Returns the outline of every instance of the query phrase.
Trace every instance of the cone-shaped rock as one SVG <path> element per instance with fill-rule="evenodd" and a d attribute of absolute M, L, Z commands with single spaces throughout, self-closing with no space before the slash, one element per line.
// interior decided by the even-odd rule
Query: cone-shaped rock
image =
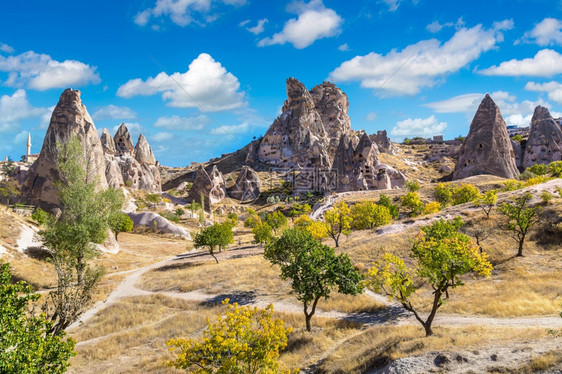
<path fill-rule="evenodd" d="M 106 128 L 104 128 L 102 132 L 101 138 L 101 142 L 104 153 L 109 155 L 113 155 L 116 153 L 116 149 L 114 140 Z"/>
<path fill-rule="evenodd" d="M 117 153 L 118 156 L 127 155 L 133 155 L 134 151 L 134 148 L 131 136 L 128 129 L 123 122 L 118 129 L 114 137 L 114 141 Z"/>
<path fill-rule="evenodd" d="M 547 108 L 540 106 L 536 106 L 531 123 L 531 130 L 529 138 L 526 143 L 522 164 L 523 168 L 527 168 L 535 164 L 548 164 L 551 162 L 561 160 L 562 148 L 562 131 L 559 126 L 552 117 Z"/>
<path fill-rule="evenodd" d="M 254 170 L 247 166 L 243 166 L 240 171 L 235 183 L 233 187 L 228 189 L 228 195 L 233 198 L 238 200 L 245 201 L 250 201 L 255 200 L 259 197 L 261 188 L 261 181 L 258 175 Z"/>
<path fill-rule="evenodd" d="M 23 182 L 22 190 L 24 195 L 31 203 L 49 208 L 57 207 L 58 201 L 58 196 L 53 183 L 60 179 L 56 166 L 57 143 L 64 144 L 72 137 L 76 136 L 84 148 L 84 154 L 86 159 L 88 180 L 97 181 L 102 189 L 107 187 L 105 172 L 105 162 L 103 150 L 99 136 L 92 120 L 81 100 L 81 91 L 69 89 L 64 91 L 60 97 L 59 101 L 52 114 L 50 122 L 39 157 L 30 168 Z"/>
<path fill-rule="evenodd" d="M 140 134 L 137 143 L 135 147 L 135 158 L 139 163 L 149 165 L 155 165 L 156 161 L 153 153 L 151 148 L 143 134 Z"/>
<path fill-rule="evenodd" d="M 489 95 L 486 95 L 480 104 L 471 124 L 469 132 L 460 152 L 459 158 L 454 171 L 453 176 L 454 180 L 461 179 L 475 175 L 488 174 L 506 178 L 515 178 L 519 173 L 517 169 L 513 150 L 506 126 L 498 107 Z"/>
<path fill-rule="evenodd" d="M 226 188 L 224 179 L 222 175 L 214 165 L 212 171 L 209 175 L 201 165 L 196 172 L 194 181 L 189 193 L 188 198 L 195 202 L 200 203 L 201 201 L 201 197 L 203 197 L 205 210 L 210 211 L 211 205 L 220 201 L 226 197 Z"/>

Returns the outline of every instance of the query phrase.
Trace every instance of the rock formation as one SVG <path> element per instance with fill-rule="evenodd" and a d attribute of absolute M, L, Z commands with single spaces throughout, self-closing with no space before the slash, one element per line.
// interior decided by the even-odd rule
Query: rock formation
<path fill-rule="evenodd" d="M 390 154 L 397 154 L 396 149 L 392 143 L 391 142 L 387 135 L 387 131 L 385 130 L 380 130 L 382 131 L 377 131 L 377 133 L 372 135 L 370 135 L 370 139 L 375 142 L 381 152 L 387 153 Z"/>
<path fill-rule="evenodd" d="M 224 179 L 222 173 L 220 173 L 214 165 L 210 174 L 201 166 L 197 169 L 192 187 L 190 190 L 188 197 L 192 201 L 200 203 L 202 196 L 204 200 L 205 210 L 210 211 L 211 209 L 211 205 L 220 201 L 226 197 L 226 188 Z"/>
<path fill-rule="evenodd" d="M 144 135 L 140 135 L 135 148 L 133 145 L 129 131 L 125 124 L 121 124 L 113 138 L 112 139 L 106 129 L 102 134 L 102 143 L 104 147 L 106 164 L 105 173 L 108 184 L 113 188 L 118 188 L 125 185 L 133 189 L 144 190 L 151 192 L 161 192 L 161 178 L 159 170 L 150 146 Z"/>
<path fill-rule="evenodd" d="M 259 197 L 261 188 L 261 181 L 258 175 L 254 170 L 247 166 L 243 166 L 240 171 L 235 183 L 233 187 L 228 189 L 228 196 L 241 201 L 250 201 L 255 200 Z"/>
<path fill-rule="evenodd" d="M 131 212 L 127 213 L 132 220 L 135 227 L 145 227 L 151 230 L 159 232 L 171 234 L 175 236 L 180 236 L 186 239 L 191 240 L 191 236 L 185 229 L 170 222 L 158 214 L 151 212 L 143 212 L 137 213 Z"/>
<path fill-rule="evenodd" d="M 68 88 L 61 95 L 59 101 L 52 114 L 51 119 L 39 157 L 30 168 L 24 179 L 22 189 L 24 197 L 33 204 L 42 206 L 50 209 L 58 205 L 58 196 L 53 184 L 54 181 L 60 180 L 60 176 L 56 168 L 57 144 L 64 144 L 72 137 L 76 136 L 84 148 L 84 152 L 88 178 L 99 183 L 100 188 L 105 188 L 107 184 L 105 174 L 105 160 L 102 145 L 93 121 L 87 111 L 86 107 L 82 104 L 80 91 Z"/>
<path fill-rule="evenodd" d="M 562 159 L 562 131 L 560 127 L 554 120 L 547 108 L 540 106 L 536 106 L 531 123 L 531 130 L 530 135 L 526 143 L 521 167 L 526 168 L 536 164 L 547 164 L 553 161 L 558 161 Z"/>
<path fill-rule="evenodd" d="M 469 132 L 460 152 L 459 158 L 454 171 L 453 176 L 454 180 L 461 179 L 475 175 L 488 174 L 506 178 L 515 178 L 519 173 L 517 169 L 513 150 L 506 126 L 498 107 L 489 95 L 487 94 L 482 101 L 472 121 Z"/>

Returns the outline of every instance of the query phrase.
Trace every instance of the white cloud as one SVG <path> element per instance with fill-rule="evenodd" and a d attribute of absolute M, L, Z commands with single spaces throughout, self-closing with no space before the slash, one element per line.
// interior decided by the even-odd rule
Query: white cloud
<path fill-rule="evenodd" d="M 259 20 L 256 26 L 246 28 L 247 30 L 255 35 L 258 35 L 264 32 L 264 24 L 268 22 L 268 19 L 266 18 Z"/>
<path fill-rule="evenodd" d="M 127 107 L 121 106 L 116 106 L 111 104 L 106 106 L 102 107 L 95 112 L 92 116 L 93 119 L 99 121 L 109 119 L 132 119 L 136 118 L 136 113 L 131 109 Z"/>
<path fill-rule="evenodd" d="M 141 124 L 134 122 L 136 123 L 125 123 L 126 126 L 129 131 L 129 132 L 134 143 L 136 144 L 138 138 L 140 134 L 144 132 L 144 128 Z M 112 132 L 115 134 L 120 126 L 121 125 L 117 125 L 113 127 Z"/>
<path fill-rule="evenodd" d="M 389 7 L 389 11 L 392 12 L 396 11 L 398 8 L 401 2 L 401 0 L 381 0 Z"/>
<path fill-rule="evenodd" d="M 330 73 L 330 79 L 337 81 L 361 81 L 362 87 L 368 88 L 381 89 L 391 94 L 415 94 L 425 87 L 431 87 L 446 75 L 456 72 L 478 58 L 483 53 L 496 47 L 497 42 L 502 38 L 501 31 L 503 26 L 499 24 L 490 29 L 484 29 L 481 24 L 471 28 L 461 28 L 447 41 L 443 43 L 436 39 L 423 40 L 408 46 L 399 51 L 394 49 L 384 55 L 372 52 L 364 56 L 357 56 L 350 60 L 346 61 Z"/>
<path fill-rule="evenodd" d="M 183 27 L 193 23 L 204 25 L 213 21 L 219 17 L 218 13 L 212 13 L 212 10 L 218 6 L 223 5 L 241 6 L 246 4 L 246 0 L 157 0 L 153 8 L 148 8 L 138 12 L 134 18 L 134 22 L 138 25 L 142 27 L 146 26 L 152 18 L 169 17 L 172 22 L 179 26 Z"/>
<path fill-rule="evenodd" d="M 494 66 L 480 71 L 481 74 L 492 76 L 528 76 L 549 77 L 562 73 L 562 55 L 555 51 L 550 49 L 542 49 L 532 58 L 528 58 L 520 60 L 514 59 L 502 62 L 499 66 Z"/>
<path fill-rule="evenodd" d="M 338 45 L 338 50 L 343 52 L 347 51 L 351 50 L 350 49 L 347 43 L 345 43 L 343 44 L 339 46 Z"/>
<path fill-rule="evenodd" d="M 27 142 L 27 138 L 29 133 L 27 130 L 23 130 L 16 135 L 14 139 L 14 144 L 24 144 Z"/>
<path fill-rule="evenodd" d="M 530 91 L 545 92 L 548 94 L 548 98 L 554 101 L 559 104 L 562 104 L 562 84 L 558 82 L 552 81 L 551 82 L 541 83 L 543 84 L 533 82 L 529 82 L 525 85 L 525 89 Z"/>
<path fill-rule="evenodd" d="M 210 122 L 207 116 L 203 115 L 200 115 L 196 117 L 182 117 L 175 115 L 171 116 L 165 117 L 159 117 L 153 127 L 163 128 L 171 130 L 201 130 Z"/>
<path fill-rule="evenodd" d="M 376 120 L 377 116 L 377 113 L 375 112 L 371 112 L 367 114 L 366 119 L 368 121 L 372 121 Z"/>
<path fill-rule="evenodd" d="M 247 20 L 245 20 L 239 23 L 239 26 L 242 27 L 243 27 L 251 22 L 249 19 Z"/>
<path fill-rule="evenodd" d="M 312 0 L 308 3 L 294 3 L 290 4 L 289 11 L 294 11 L 299 17 L 293 18 L 286 22 L 282 31 L 259 41 L 258 46 L 263 47 L 278 44 L 284 44 L 288 42 L 298 49 L 302 49 L 309 46 L 319 39 L 331 37 L 338 35 L 341 31 L 341 26 L 343 19 L 332 9 L 325 8 L 321 0 Z"/>
<path fill-rule="evenodd" d="M 152 140 L 156 141 L 157 142 L 166 141 L 170 140 L 174 138 L 174 136 L 172 133 L 166 132 L 160 132 L 152 136 Z"/>
<path fill-rule="evenodd" d="M 163 72 L 154 77 L 150 77 L 145 80 L 139 79 L 133 79 L 118 88 L 117 95 L 126 98 L 141 95 L 145 96 L 161 93 L 164 101 L 168 101 L 168 106 L 185 108 L 196 107 L 206 111 L 218 111 L 229 110 L 242 107 L 246 105 L 244 92 L 239 90 L 240 84 L 237 78 L 226 70 L 220 63 L 216 61 L 208 54 L 202 53 L 190 64 L 187 72 L 183 73 L 178 72 L 168 75 Z"/>
<path fill-rule="evenodd" d="M 22 89 L 18 89 L 12 96 L 6 95 L 0 96 L 0 129 L 9 130 L 18 129 L 20 120 L 28 118 L 39 117 L 43 115 L 47 112 L 47 108 L 37 108 L 32 106 L 27 99 L 26 91 Z"/>
<path fill-rule="evenodd" d="M 215 128 L 211 130 L 211 134 L 216 135 L 228 135 L 246 133 L 252 128 L 248 122 L 245 122 L 238 125 L 228 125 Z"/>
<path fill-rule="evenodd" d="M 25 86 L 41 91 L 53 88 L 61 88 L 83 86 L 91 83 L 96 85 L 101 81 L 95 66 L 91 66 L 75 60 L 67 60 L 60 62 L 52 59 L 49 55 L 43 54 L 38 54 L 32 51 L 28 51 L 18 55 L 5 57 L 0 55 L 0 71 L 9 73 L 8 79 L 3 83 L 8 86 L 19 87 Z"/>
<path fill-rule="evenodd" d="M 418 118 L 413 119 L 409 118 L 403 121 L 397 122 L 396 126 L 392 129 L 390 134 L 393 136 L 419 136 L 428 137 L 434 135 L 442 134 L 447 127 L 447 122 L 438 122 L 434 114 L 429 117 L 424 119 Z"/>
<path fill-rule="evenodd" d="M 438 33 L 442 29 L 445 27 L 451 26 L 454 24 L 450 23 L 441 24 L 437 21 L 433 21 L 433 22 L 427 25 L 426 28 L 430 33 Z"/>
<path fill-rule="evenodd" d="M 10 54 L 14 52 L 15 50 L 14 48 L 4 43 L 0 43 L 0 51 L 6 53 Z"/>
<path fill-rule="evenodd" d="M 525 33 L 522 39 L 523 41 L 528 43 L 533 42 L 541 46 L 558 45 L 562 45 L 562 21 L 554 18 L 546 18 L 540 22 L 531 30 Z"/>
<path fill-rule="evenodd" d="M 451 98 L 446 100 L 424 104 L 423 106 L 433 109 L 437 113 L 461 113 L 469 111 L 476 107 L 483 97 L 483 95 L 479 93 L 471 93 L 457 96 Z"/>

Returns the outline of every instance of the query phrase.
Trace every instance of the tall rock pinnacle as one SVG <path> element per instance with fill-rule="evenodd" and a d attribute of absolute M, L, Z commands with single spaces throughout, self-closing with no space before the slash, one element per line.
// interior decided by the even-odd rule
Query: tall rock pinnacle
<path fill-rule="evenodd" d="M 461 179 L 475 175 L 488 174 L 506 178 L 515 178 L 519 173 L 517 169 L 513 150 L 506 126 L 498 107 L 489 95 L 487 94 L 480 104 L 471 124 L 470 129 L 464 144 L 461 149 L 458 161 L 453 174 L 453 180 Z"/>
<path fill-rule="evenodd" d="M 547 164 L 553 161 L 558 161 L 562 159 L 562 131 L 559 125 L 555 122 L 547 108 L 540 106 L 536 106 L 531 123 L 531 131 L 525 147 L 523 158 L 522 167 L 526 168 L 536 164 Z"/>

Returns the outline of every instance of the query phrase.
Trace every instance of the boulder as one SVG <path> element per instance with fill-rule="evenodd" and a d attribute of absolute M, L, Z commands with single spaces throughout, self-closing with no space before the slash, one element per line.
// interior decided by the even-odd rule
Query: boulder
<path fill-rule="evenodd" d="M 476 175 L 485 174 L 489 174 L 505 178 L 515 178 L 519 173 L 516 164 L 514 153 L 511 142 L 507 132 L 507 128 L 501 114 L 500 110 L 491 97 L 487 94 L 482 101 L 472 121 L 469 132 L 460 152 L 458 161 L 453 174 L 453 180 L 457 180 Z"/>
<path fill-rule="evenodd" d="M 210 211 L 212 205 L 220 201 L 226 197 L 226 188 L 224 179 L 222 173 L 219 172 L 216 166 L 214 166 L 210 174 L 200 165 L 196 172 L 192 188 L 190 190 L 188 197 L 191 201 L 200 202 L 202 197 L 204 200 L 205 210 Z"/>
<path fill-rule="evenodd" d="M 49 209 L 56 207 L 58 203 L 58 196 L 53 182 L 61 179 L 56 167 L 57 144 L 64 144 L 72 137 L 76 136 L 84 148 L 84 153 L 86 160 L 87 176 L 90 181 L 95 181 L 99 184 L 99 188 L 107 188 L 105 173 L 105 159 L 101 142 L 93 121 L 81 99 L 80 91 L 68 88 L 61 95 L 59 101 L 52 114 L 40 154 L 38 158 L 29 169 L 24 178 L 22 189 L 24 197 L 33 204 Z"/>
<path fill-rule="evenodd" d="M 261 189 L 261 181 L 258 175 L 254 170 L 247 166 L 243 166 L 240 171 L 237 178 L 234 186 L 228 189 L 228 196 L 241 201 L 251 201 L 255 200 L 259 197 Z"/>
<path fill-rule="evenodd" d="M 562 131 L 560 127 L 554 120 L 547 108 L 540 106 L 536 106 L 531 123 L 531 130 L 530 135 L 526 143 L 523 158 L 522 167 L 527 168 L 535 164 L 548 164 L 554 161 L 558 161 L 562 159 Z"/>
<path fill-rule="evenodd" d="M 137 213 L 131 212 L 127 213 L 132 220 L 135 227 L 146 227 L 151 230 L 158 232 L 170 234 L 183 237 L 189 240 L 192 239 L 189 233 L 183 228 L 171 223 L 160 215 L 153 212 L 143 212 Z"/>

